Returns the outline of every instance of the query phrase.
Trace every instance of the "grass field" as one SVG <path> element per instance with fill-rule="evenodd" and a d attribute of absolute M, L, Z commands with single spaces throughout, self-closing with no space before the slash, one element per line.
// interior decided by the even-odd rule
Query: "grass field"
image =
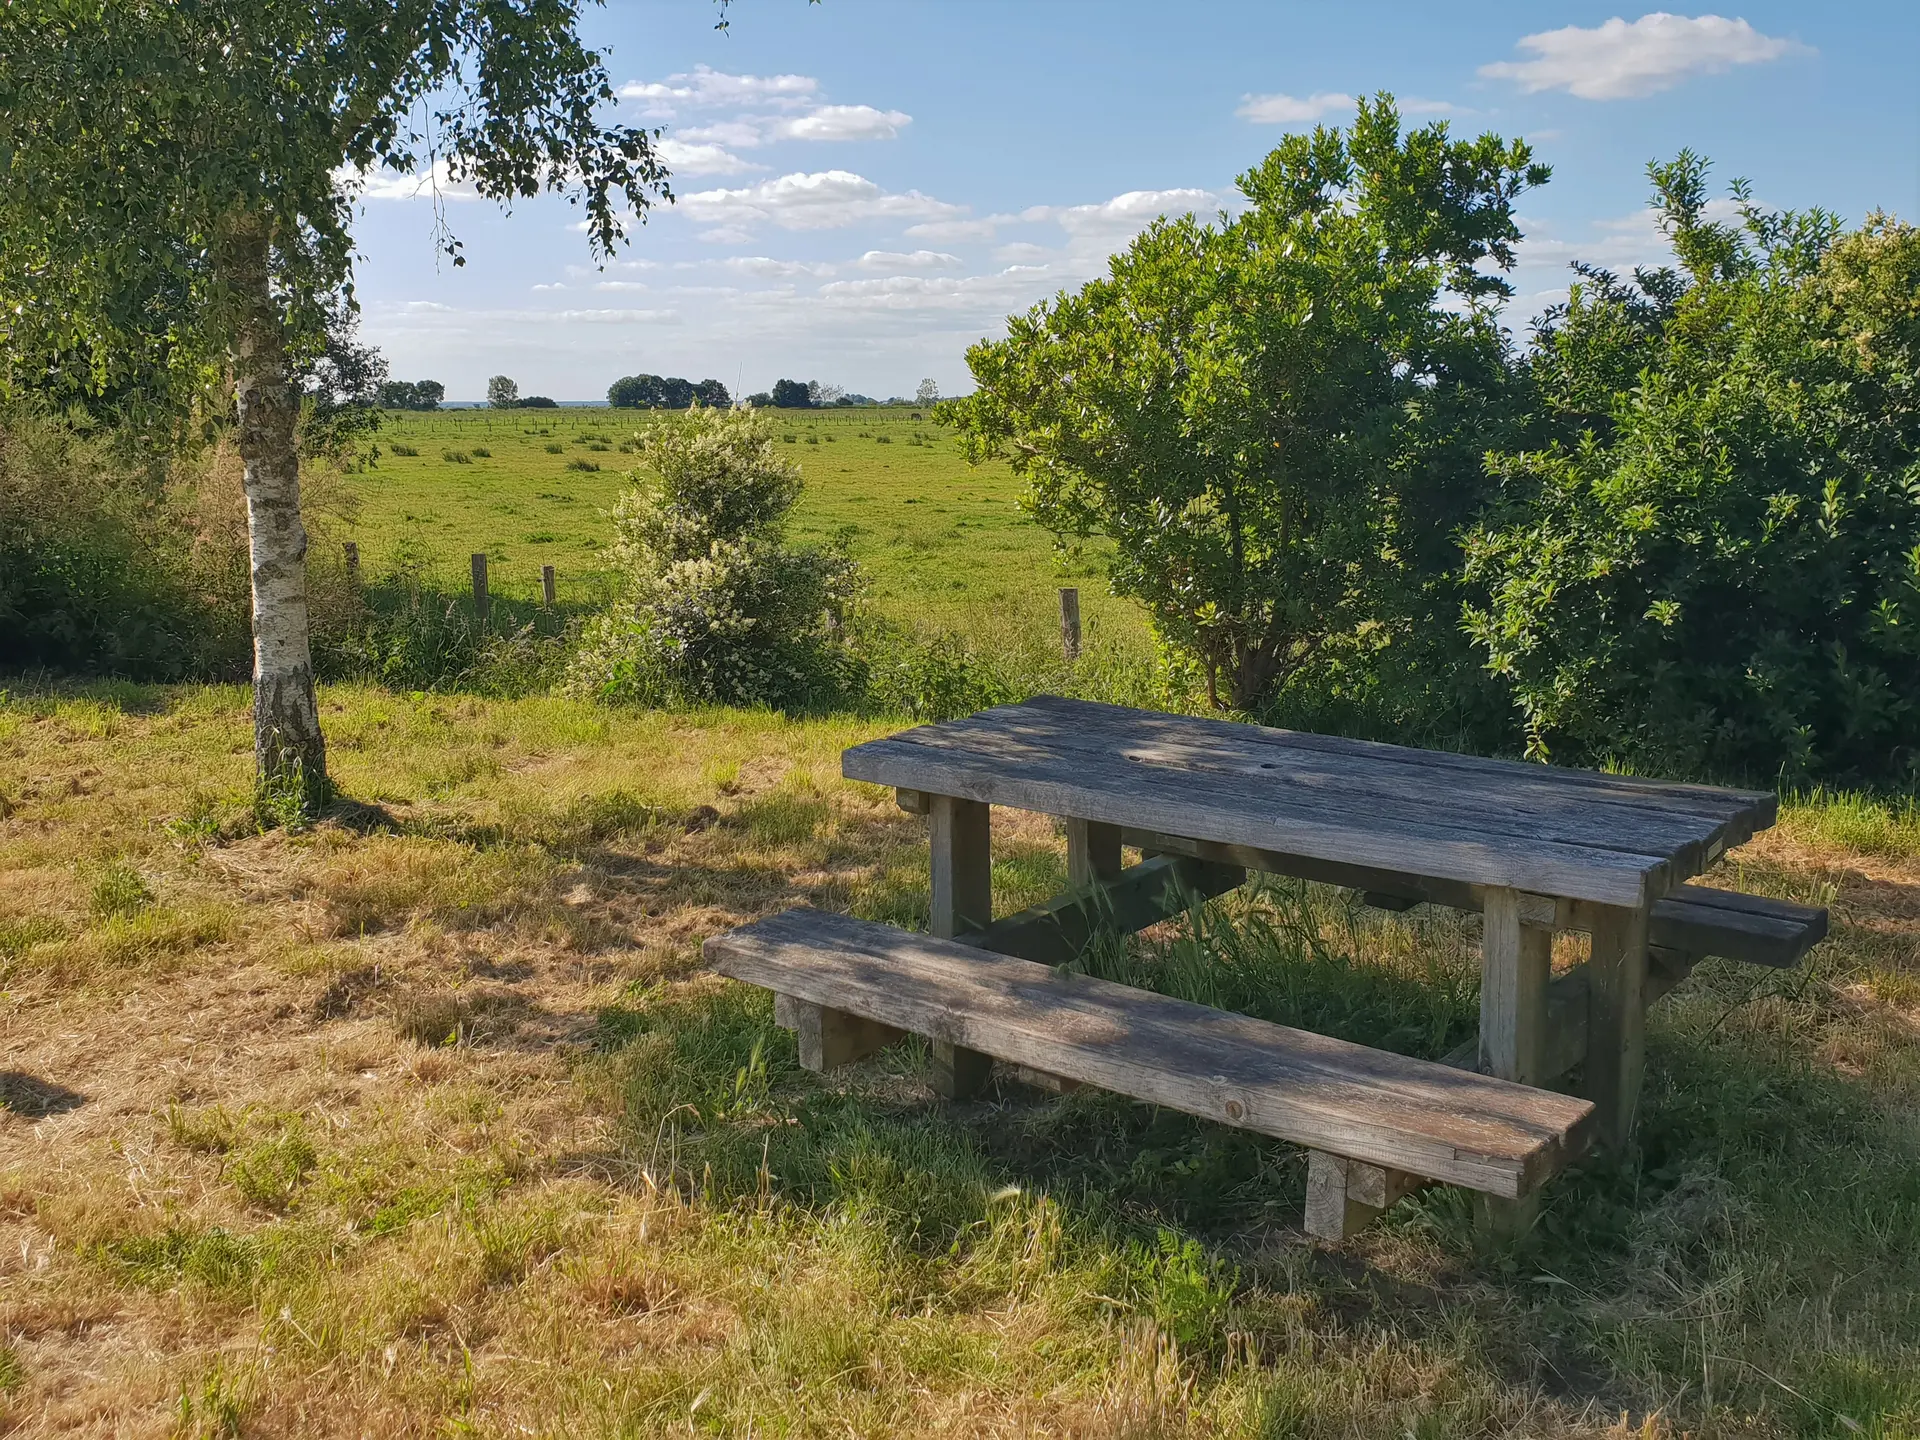
<path fill-rule="evenodd" d="M 818 541 L 843 532 L 872 579 L 871 602 L 882 615 L 929 629 L 988 635 L 1057 625 L 1057 588 L 1079 585 L 1088 636 L 1145 631 L 1137 609 L 1106 594 L 1098 551 L 1067 560 L 1055 557 L 1051 537 L 1032 524 L 1017 507 L 1021 485 L 1001 462 L 969 467 L 949 432 L 904 410 L 772 411 L 783 452 L 800 466 L 806 487 L 795 534 Z M 371 577 L 407 561 L 426 566 L 450 586 L 464 585 L 472 552 L 490 555 L 490 583 L 498 593 L 526 598 L 538 595 L 541 565 L 555 565 L 561 602 L 593 603 L 605 598 L 610 580 L 601 549 L 612 539 L 609 513 L 636 461 L 619 447 L 647 425 L 671 421 L 656 412 L 558 409 L 388 414 L 377 467 L 348 479 L 358 514 L 343 535 L 358 542 Z"/>
<path fill-rule="evenodd" d="M 1092 1093 L 1053 1099 L 1009 1084 L 976 1105 L 942 1106 L 925 1089 L 925 1053 L 907 1045 L 824 1080 L 801 1071 L 764 995 L 702 973 L 699 939 L 743 918 L 802 901 L 914 925 L 926 918 L 925 835 L 882 791 L 838 779 L 837 752 L 885 725 L 752 714 L 615 712 L 560 699 L 497 701 L 330 686 L 321 697 L 337 776 L 358 804 L 305 834 L 255 833 L 246 821 L 251 745 L 243 690 L 20 688 L 0 702 L 0 1392 L 14 1433 L 119 1436 L 1492 1436 L 1913 1437 L 1920 1417 L 1920 820 L 1877 802 L 1812 796 L 1720 866 L 1716 881 L 1832 905 L 1836 931 L 1805 974 L 1709 965 L 1655 1011 L 1639 1149 L 1557 1181 L 1529 1244 L 1484 1254 L 1456 1192 L 1421 1195 L 1340 1248 L 1300 1236 L 1303 1157 L 1289 1147 Z M 1329 889 L 1281 886 L 1148 935 L 1126 973 L 1178 993 L 1200 975 L 1246 1009 L 1422 1054 L 1445 1049 L 1473 1025 L 1476 920 L 1423 910 L 1388 916 Z M 996 819 L 996 905 L 1015 909 L 1061 883 L 1063 843 L 1044 817 Z"/>

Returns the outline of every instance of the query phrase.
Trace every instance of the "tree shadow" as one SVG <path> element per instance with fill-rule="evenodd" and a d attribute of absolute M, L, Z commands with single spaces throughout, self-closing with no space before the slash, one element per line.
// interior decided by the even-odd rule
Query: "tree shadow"
<path fill-rule="evenodd" d="M 0 1071 L 0 1112 L 9 1113 L 28 1120 L 39 1120 L 67 1113 L 87 1103 L 84 1095 L 59 1084 L 20 1071 Z"/>

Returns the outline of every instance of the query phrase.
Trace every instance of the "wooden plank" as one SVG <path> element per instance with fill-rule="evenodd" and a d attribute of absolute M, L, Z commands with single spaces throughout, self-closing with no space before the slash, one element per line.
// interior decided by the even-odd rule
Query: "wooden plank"
<path fill-rule="evenodd" d="M 1777 814 L 1778 796 L 1768 791 L 1745 791 L 1716 786 L 1667 781 L 1483 757 L 1246 724 L 1209 717 L 1181 716 L 1052 696 L 1039 696 L 1022 704 L 980 713 L 987 715 L 1017 714 L 1020 718 L 1043 713 L 1063 714 L 1082 727 L 1099 724 L 1145 733 L 1172 731 L 1238 741 L 1252 740 L 1280 748 L 1362 760 L 1371 766 L 1398 765 L 1469 776 L 1495 783 L 1547 783 L 1561 790 L 1575 787 L 1643 805 L 1711 816 L 1749 809 L 1761 815 L 1760 829 L 1772 824 Z"/>
<path fill-rule="evenodd" d="M 1069 885 L 1076 890 L 1086 889 L 1119 875 L 1122 869 L 1121 836 L 1117 826 L 1069 817 L 1065 821 L 1068 855 Z"/>
<path fill-rule="evenodd" d="M 1120 757 L 1134 765 L 1188 770 L 1325 789 L 1339 795 L 1426 800 L 1456 812 L 1519 817 L 1582 816 L 1595 823 L 1596 843 L 1607 849 L 1635 843 L 1635 835 L 1678 827 L 1686 835 L 1735 828 L 1727 843 L 1741 843 L 1778 808 L 1774 798 L 1760 793 L 1688 788 L 1678 797 L 1645 782 L 1615 783 L 1619 778 L 1511 762 L 1478 761 L 1475 768 L 1436 767 L 1429 761 L 1454 757 L 1384 745 L 1356 755 L 1328 751 L 1301 743 L 1328 739 L 1219 720 L 1207 720 L 1048 698 L 902 733 L 896 740 L 984 749 L 995 742 L 1034 745 L 1053 752 L 1080 751 Z"/>
<path fill-rule="evenodd" d="M 1649 935 L 1652 944 L 1701 956 L 1713 955 L 1776 968 L 1791 968 L 1828 934 L 1829 918 L 1827 910 L 1743 893 L 1686 884 L 1655 904 L 1651 913 Z"/>
<path fill-rule="evenodd" d="M 1374 1221 L 1391 1206 L 1428 1183 L 1420 1177 L 1316 1150 L 1310 1151 L 1304 1230 L 1317 1238 L 1333 1241 L 1345 1239 Z"/>
<path fill-rule="evenodd" d="M 1582 1092 L 1595 1104 L 1600 1140 L 1616 1148 L 1624 1146 L 1631 1132 L 1644 1070 L 1648 916 L 1646 909 L 1589 906 L 1585 926 L 1591 937 L 1591 957 L 1586 966 L 1588 1010 Z"/>
<path fill-rule="evenodd" d="M 1244 883 L 1244 870 L 1181 856 L 1145 860 L 1104 884 L 1067 894 L 995 922 L 984 929 L 954 937 L 963 943 L 1044 964 L 1059 965 L 1075 960 L 1093 937 L 1103 931 L 1127 935 Z"/>
<path fill-rule="evenodd" d="M 1360 804 L 1376 825 L 1502 842 L 1542 840 L 1591 850 L 1624 851 L 1675 861 L 1689 874 L 1713 862 L 1729 842 L 1727 821 L 1614 804 L 1584 792 L 1565 792 L 1548 785 L 1530 802 L 1523 797 L 1483 793 L 1450 777 L 1396 767 L 1367 773 L 1344 761 L 1345 771 L 1298 765 L 1299 754 L 1279 751 L 1283 761 L 1261 761 L 1259 746 L 1247 757 L 1167 742 L 1147 746 L 1089 728 L 988 725 L 989 713 L 969 720 L 915 730 L 858 749 L 892 746 L 910 759 L 916 750 L 937 752 L 948 763 L 1080 780 L 1084 785 L 1132 791 L 1175 788 L 1214 799 L 1227 809 L 1290 812 L 1348 812 Z"/>
<path fill-rule="evenodd" d="M 810 1071 L 822 1072 L 859 1060 L 903 1038 L 905 1032 L 869 1019 L 788 996 L 784 1009 L 795 1031 L 801 1067 Z"/>
<path fill-rule="evenodd" d="M 927 796 L 930 831 L 931 873 L 931 930 L 935 936 L 950 939 L 964 932 L 984 929 L 992 921 L 990 810 L 985 804 L 944 794 Z M 983 1090 L 990 1078 L 991 1057 L 967 1051 L 947 1037 L 933 1036 L 931 1082 L 937 1094 L 952 1100 L 968 1099 Z"/>
<path fill-rule="evenodd" d="M 1122 784 L 1089 784 L 1082 768 L 1038 759 L 987 765 L 963 755 L 947 755 L 926 745 L 883 748 L 888 741 L 845 751 L 842 768 L 847 777 L 1054 814 L 1071 814 L 1134 828 L 1373 868 L 1385 874 L 1414 875 L 1634 906 L 1665 893 L 1674 879 L 1667 861 L 1647 856 L 1539 840 L 1492 837 L 1468 830 L 1407 823 L 1385 826 L 1369 810 L 1333 803 L 1284 809 L 1204 794 L 1178 776 L 1154 776 L 1142 766 Z"/>
<path fill-rule="evenodd" d="M 1589 1103 L 938 940 L 821 912 L 791 911 L 706 942 L 707 959 L 724 974 L 1006 1061 L 1381 1166 L 1513 1198 L 1530 1191 L 1584 1145 L 1592 1108 Z"/>

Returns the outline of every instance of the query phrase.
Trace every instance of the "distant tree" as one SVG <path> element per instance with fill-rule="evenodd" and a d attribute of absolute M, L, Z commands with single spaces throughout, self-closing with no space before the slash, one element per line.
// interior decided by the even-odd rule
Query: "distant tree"
<path fill-rule="evenodd" d="M 89 0 L 18 0 L 0 8 L 0 149 L 8 168 L 0 194 L 0 385 L 57 376 L 97 393 L 136 377 L 182 416 L 204 407 L 213 384 L 231 382 L 251 538 L 256 772 L 265 797 L 291 796 L 306 810 L 328 791 L 308 632 L 304 528 L 300 517 L 297 380 L 301 364 L 324 351 L 325 317 L 352 274 L 354 195 L 336 177 L 381 168 L 415 174 L 430 167 L 501 202 L 558 189 L 584 201 L 590 248 L 605 255 L 666 188 L 649 133 L 596 118 L 615 98 L 599 55 L 581 42 L 578 3 L 503 4 L 498 0 L 203 0 L 190 4 Z M 459 264 L 458 243 L 442 229 L 438 241 Z"/>
<path fill-rule="evenodd" d="M 732 400 L 727 387 L 717 379 L 705 379 L 694 385 L 694 399 L 700 404 L 708 408 L 721 409 L 731 408 Z"/>
<path fill-rule="evenodd" d="M 609 405 L 615 408 L 656 408 L 658 401 L 660 377 L 648 374 L 621 377 L 610 386 L 607 393 Z"/>
<path fill-rule="evenodd" d="M 767 408 L 773 405 L 772 395 L 768 392 L 756 392 L 746 397 L 746 405 L 756 408 Z"/>
<path fill-rule="evenodd" d="M 915 402 L 923 407 L 930 407 L 936 404 L 940 398 L 940 393 L 937 381 L 931 378 L 926 378 L 920 382 L 916 392 Z"/>
<path fill-rule="evenodd" d="M 487 403 L 491 408 L 512 408 L 521 403 L 517 383 L 512 379 L 504 375 L 497 375 L 490 378 L 487 384 Z"/>
<path fill-rule="evenodd" d="M 558 403 L 554 398 L 543 396 L 527 396 L 517 401 L 517 408 L 528 408 L 541 409 L 558 408 Z"/>
<path fill-rule="evenodd" d="M 771 404 L 777 408 L 808 408 L 812 402 L 808 383 L 787 379 L 780 379 L 775 382 L 771 392 Z"/>
<path fill-rule="evenodd" d="M 688 409 L 694 402 L 695 388 L 692 382 L 680 377 L 667 377 L 662 380 L 658 408 L 680 410 Z"/>
<path fill-rule="evenodd" d="M 845 393 L 843 387 L 818 381 L 810 381 L 807 385 L 809 404 L 818 407 L 830 406 L 838 403 Z"/>
<path fill-rule="evenodd" d="M 416 411 L 436 411 L 444 398 L 445 388 L 440 382 L 428 380 L 414 382 L 386 381 L 379 388 L 379 403 L 383 408 Z"/>
<path fill-rule="evenodd" d="M 1291 135 L 1238 183 L 1251 206 L 1233 220 L 1160 219 L 1110 263 L 1108 275 L 1011 319 L 1006 340 L 979 342 L 967 353 L 977 392 L 942 404 L 938 417 L 958 426 L 970 457 L 1003 456 L 1029 485 L 1031 513 L 1060 537 L 1102 536 L 1115 544 L 1112 587 L 1144 605 L 1161 637 L 1197 660 L 1213 703 L 1258 712 L 1331 642 L 1356 644 L 1375 627 L 1400 626 L 1420 555 L 1469 517 L 1482 483 L 1476 455 L 1461 489 L 1434 484 L 1428 457 L 1451 444 L 1476 387 L 1501 381 L 1505 341 L 1492 308 L 1511 288 L 1481 267 L 1514 263 L 1513 198 L 1550 177 L 1522 142 L 1451 140 L 1443 122 L 1403 135 L 1391 97 L 1362 102 L 1353 128 Z"/>
<path fill-rule="evenodd" d="M 359 344 L 357 314 L 343 303 L 330 314 L 323 351 L 298 375 L 302 397 L 299 436 L 300 453 L 308 458 L 324 456 L 341 465 L 357 464 L 363 443 L 368 442 L 381 424 L 380 398 L 388 382 L 388 365 L 376 347 Z"/>

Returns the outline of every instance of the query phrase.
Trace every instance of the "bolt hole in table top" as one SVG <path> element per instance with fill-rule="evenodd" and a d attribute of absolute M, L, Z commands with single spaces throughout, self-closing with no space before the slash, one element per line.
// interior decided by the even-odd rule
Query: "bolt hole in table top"
<path fill-rule="evenodd" d="M 1555 1063 L 1577 1055 L 1601 1139 L 1618 1143 L 1630 1128 L 1641 1079 L 1644 1022 L 1656 910 L 1699 872 L 1776 819 L 1775 795 L 1480 758 L 1043 696 L 856 746 L 843 756 L 846 777 L 897 788 L 904 804 L 931 819 L 934 935 L 984 937 L 991 929 L 989 808 L 1004 805 L 1061 817 L 1067 824 L 1072 884 L 1082 889 L 1119 879 L 1122 847 L 1351 886 L 1393 909 L 1429 901 L 1484 915 L 1480 1071 L 1525 1085 L 1545 1084 Z M 1580 990 L 1585 1009 L 1549 1003 L 1552 936 L 1557 930 L 1584 930 L 1592 940 Z"/>

